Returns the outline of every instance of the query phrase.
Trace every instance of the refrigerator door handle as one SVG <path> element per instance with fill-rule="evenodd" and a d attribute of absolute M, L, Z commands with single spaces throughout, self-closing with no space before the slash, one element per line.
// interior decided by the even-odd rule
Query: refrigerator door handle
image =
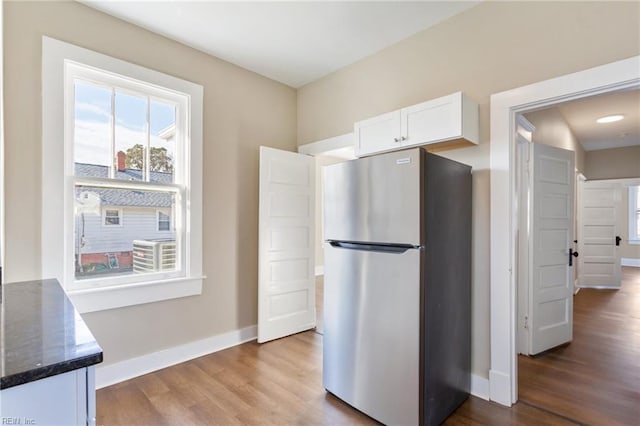
<path fill-rule="evenodd" d="M 395 245 L 383 244 L 359 243 L 340 241 L 329 240 L 328 243 L 333 247 L 351 250 L 369 251 L 396 254 L 400 254 L 404 253 L 408 250 L 421 248 L 421 247 L 409 244 L 393 244 Z"/>

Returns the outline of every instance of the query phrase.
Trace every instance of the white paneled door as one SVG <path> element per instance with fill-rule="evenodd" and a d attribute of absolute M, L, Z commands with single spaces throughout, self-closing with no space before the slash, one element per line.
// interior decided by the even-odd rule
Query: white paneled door
<path fill-rule="evenodd" d="M 539 144 L 532 144 L 533 154 L 533 166 L 531 170 L 532 203 L 531 226 L 531 267 L 528 327 L 530 340 L 529 349 L 530 354 L 536 354 L 572 340 L 573 288 L 574 266 L 576 262 L 573 249 L 574 209 L 573 210 L 575 181 L 574 174 L 574 152 Z"/>
<path fill-rule="evenodd" d="M 597 181 L 586 181 L 582 185 L 578 215 L 578 238 L 580 255 L 578 287 L 621 288 L 621 257 L 619 245 L 621 240 L 619 225 L 622 221 L 620 204 L 621 194 L 621 185 L 615 182 Z"/>
<path fill-rule="evenodd" d="M 316 320 L 315 297 L 314 215 L 315 211 L 315 164 L 314 157 L 266 147 L 260 147 L 259 209 L 259 272 L 258 295 L 258 342 L 261 343 L 313 328 Z"/>

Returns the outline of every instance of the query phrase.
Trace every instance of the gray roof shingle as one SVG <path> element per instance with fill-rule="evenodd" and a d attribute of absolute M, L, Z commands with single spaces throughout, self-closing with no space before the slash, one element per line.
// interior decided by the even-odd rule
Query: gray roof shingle
<path fill-rule="evenodd" d="M 87 187 L 76 187 L 76 197 L 82 192 L 91 191 L 99 196 L 101 205 L 108 206 L 133 207 L 171 207 L 173 203 L 173 194 L 163 192 L 122 189 Z M 75 163 L 75 173 L 77 177 L 108 178 L 109 167 L 107 166 L 83 163 Z M 119 180 L 134 181 L 142 181 L 142 171 L 137 169 L 126 169 L 121 171 L 117 171 L 115 179 Z M 173 183 L 173 173 L 151 171 L 150 174 L 151 182 L 160 183 Z"/>

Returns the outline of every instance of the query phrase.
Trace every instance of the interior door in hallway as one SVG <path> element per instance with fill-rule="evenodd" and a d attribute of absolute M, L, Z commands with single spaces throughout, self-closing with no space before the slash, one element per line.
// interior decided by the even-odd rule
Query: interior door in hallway
<path fill-rule="evenodd" d="M 573 310 L 573 265 L 575 261 L 573 247 L 574 211 L 573 207 L 575 186 L 574 171 L 574 152 L 540 144 L 531 144 L 532 151 L 530 168 L 531 202 L 530 256 L 529 301 L 527 324 L 529 339 L 529 354 L 536 354 L 572 340 Z"/>
<path fill-rule="evenodd" d="M 315 264 L 314 247 L 315 225 L 315 163 L 313 157 L 261 146 L 260 151 L 259 208 L 259 267 L 258 298 L 258 342 L 265 342 L 315 327 L 316 322 L 315 301 Z"/>
<path fill-rule="evenodd" d="M 620 213 L 621 185 L 615 182 L 599 181 L 583 181 L 578 211 L 578 239 L 580 255 L 578 285 L 580 287 L 611 288 L 621 288 L 621 258 L 619 245 L 621 240 L 619 225 L 622 219 Z"/>

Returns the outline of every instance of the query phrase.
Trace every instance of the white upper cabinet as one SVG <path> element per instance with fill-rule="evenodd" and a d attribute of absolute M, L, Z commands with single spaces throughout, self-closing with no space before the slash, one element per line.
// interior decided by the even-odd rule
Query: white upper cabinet
<path fill-rule="evenodd" d="M 355 141 L 355 152 L 358 157 L 381 152 L 390 151 L 418 145 L 429 145 L 431 150 L 451 149 L 457 147 L 478 144 L 478 105 L 460 92 L 418 104 L 361 121 L 354 124 Z"/>
<path fill-rule="evenodd" d="M 359 157 L 378 152 L 386 151 L 402 147 L 399 131 L 401 124 L 401 110 L 383 114 L 372 118 L 355 123 L 355 139 L 356 143 L 355 150 L 355 154 Z"/>

